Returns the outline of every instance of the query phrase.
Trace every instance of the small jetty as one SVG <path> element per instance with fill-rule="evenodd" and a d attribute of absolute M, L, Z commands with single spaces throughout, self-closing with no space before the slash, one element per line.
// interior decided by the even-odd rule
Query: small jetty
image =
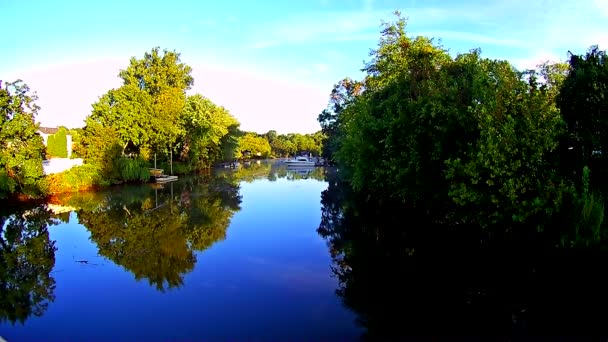
<path fill-rule="evenodd" d="M 158 183 L 165 183 L 173 181 L 176 181 L 178 178 L 178 176 L 170 175 L 162 175 L 160 176 L 155 178 L 155 182 Z"/>
<path fill-rule="evenodd" d="M 151 176 L 151 179 L 153 179 L 155 183 L 165 183 L 174 181 L 178 180 L 178 176 L 171 175 L 167 175 L 163 174 L 164 169 L 153 168 L 149 168 Z"/>

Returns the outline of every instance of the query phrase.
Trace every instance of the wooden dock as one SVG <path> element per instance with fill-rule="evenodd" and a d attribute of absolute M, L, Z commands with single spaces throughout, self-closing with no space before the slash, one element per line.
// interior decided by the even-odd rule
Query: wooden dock
<path fill-rule="evenodd" d="M 163 174 L 164 169 L 153 168 L 149 168 L 151 176 L 154 179 L 155 183 L 165 183 L 175 181 L 178 179 L 178 176 L 168 175 Z"/>
<path fill-rule="evenodd" d="M 178 180 L 178 176 L 162 175 L 158 177 L 155 177 L 155 182 L 158 183 L 165 183 L 174 181 Z"/>

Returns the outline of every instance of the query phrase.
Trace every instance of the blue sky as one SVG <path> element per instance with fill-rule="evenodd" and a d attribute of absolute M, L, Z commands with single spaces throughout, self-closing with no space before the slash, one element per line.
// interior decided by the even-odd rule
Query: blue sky
<path fill-rule="evenodd" d="M 127 66 L 130 56 L 141 57 L 155 45 L 181 53 L 182 61 L 192 67 L 195 83 L 191 93 L 199 92 L 228 109 L 241 123 L 241 129 L 262 132 L 274 129 L 281 133 L 293 132 L 310 133 L 320 129 L 315 117 L 325 106 L 333 84 L 343 77 L 362 78 L 361 69 L 370 49 L 376 47 L 381 20 L 392 20 L 392 11 L 399 9 L 408 19 L 407 31 L 411 34 L 441 38 L 442 44 L 454 54 L 479 47 L 485 57 L 509 60 L 519 68 L 531 67 L 544 60 L 565 60 L 567 52 L 582 53 L 592 44 L 598 44 L 604 50 L 608 45 L 608 0 L 553 1 L 547 0 L 450 1 L 380 0 L 158 1 L 45 1 L 1 0 L 0 4 L 3 32 L 0 54 L 0 79 L 10 82 L 20 77 L 38 93 L 41 110 L 37 119 L 45 126 L 65 125 L 69 127 L 83 126 L 83 120 L 90 112 L 91 104 L 109 89 L 120 86 L 118 71 Z"/>

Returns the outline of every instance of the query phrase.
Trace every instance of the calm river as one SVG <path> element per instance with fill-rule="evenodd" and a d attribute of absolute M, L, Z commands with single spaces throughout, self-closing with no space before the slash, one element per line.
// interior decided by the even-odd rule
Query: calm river
<path fill-rule="evenodd" d="M 0 224 L 4 228 L 0 235 L 1 248 L 0 279 L 0 336 L 8 341 L 73 340 L 92 341 L 141 340 L 357 340 L 363 331 L 355 325 L 356 315 L 343 305 L 336 291 L 340 286 L 332 271 L 333 263 L 327 241 L 317 233 L 321 218 L 321 193 L 328 187 L 322 167 L 309 172 L 292 171 L 278 165 L 264 162 L 236 170 L 221 170 L 210 176 L 190 176 L 157 188 L 149 184 L 113 188 L 106 191 L 72 194 L 55 199 L 48 205 L 1 209 Z"/>

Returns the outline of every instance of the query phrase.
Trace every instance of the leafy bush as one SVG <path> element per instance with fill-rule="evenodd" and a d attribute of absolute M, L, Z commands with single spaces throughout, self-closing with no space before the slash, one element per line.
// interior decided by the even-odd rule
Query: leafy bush
<path fill-rule="evenodd" d="M 150 172 L 146 161 L 140 159 L 120 158 L 118 161 L 121 179 L 126 182 L 137 181 L 143 182 L 149 180 L 150 176 Z"/>
<path fill-rule="evenodd" d="M 103 178 L 99 169 L 91 164 L 85 164 L 83 165 L 74 167 L 61 173 L 53 174 L 46 177 L 43 188 L 46 194 L 56 194 L 60 193 L 81 191 L 110 185 L 111 183 Z"/>
<path fill-rule="evenodd" d="M 580 212 L 580 217 L 575 226 L 576 230 L 575 239 L 575 243 L 582 243 L 588 245 L 593 242 L 597 242 L 602 241 L 605 237 L 606 232 L 602 230 L 602 226 L 604 217 L 604 204 L 601 197 L 589 190 L 590 170 L 586 165 L 583 170 L 582 185 L 582 194 L 578 200 L 578 209 Z"/>
<path fill-rule="evenodd" d="M 188 163 L 174 161 L 172 167 L 173 171 L 173 175 L 180 175 L 192 173 L 192 172 L 196 171 L 196 166 Z M 163 173 L 166 174 L 170 174 L 171 172 L 171 165 L 167 162 L 163 162 L 158 164 L 159 168 L 163 169 Z"/>

